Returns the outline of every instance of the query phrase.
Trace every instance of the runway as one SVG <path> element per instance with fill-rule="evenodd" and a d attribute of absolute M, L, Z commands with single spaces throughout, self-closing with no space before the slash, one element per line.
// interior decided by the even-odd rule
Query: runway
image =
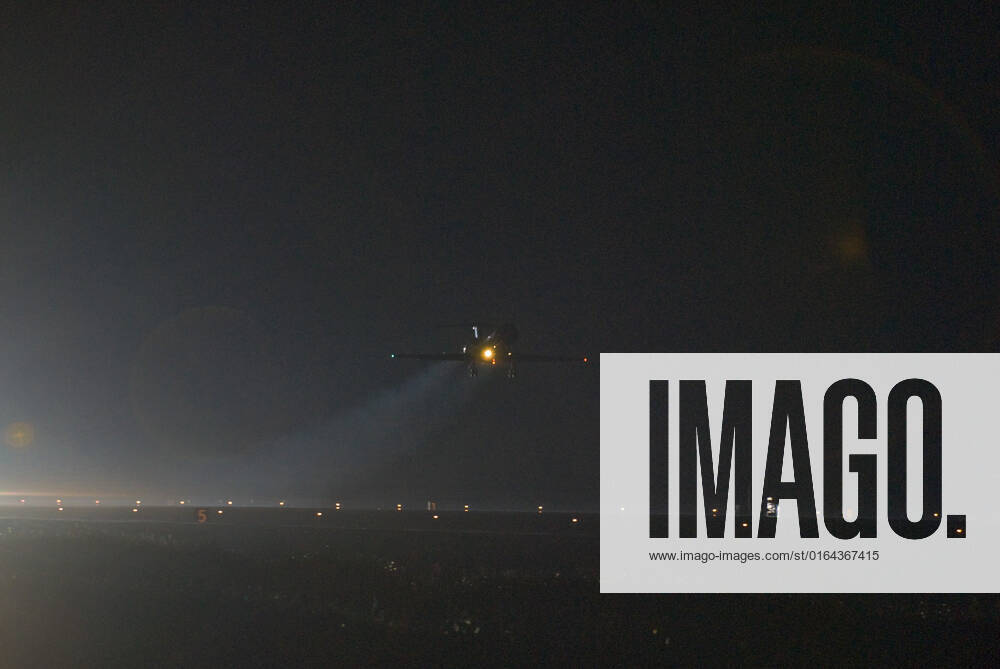
<path fill-rule="evenodd" d="M 322 507 L 271 508 L 234 506 L 109 506 L 65 506 L 61 509 L 37 506 L 16 506 L 0 507 L 0 530 L 4 523 L 52 523 L 78 525 L 112 525 L 137 528 L 170 526 L 197 529 L 211 534 L 213 529 L 236 528 L 276 528 L 331 532 L 412 533 L 463 535 L 569 536 L 596 538 L 599 534 L 598 514 L 579 514 L 560 512 L 528 513 L 452 511 L 339 510 Z"/>

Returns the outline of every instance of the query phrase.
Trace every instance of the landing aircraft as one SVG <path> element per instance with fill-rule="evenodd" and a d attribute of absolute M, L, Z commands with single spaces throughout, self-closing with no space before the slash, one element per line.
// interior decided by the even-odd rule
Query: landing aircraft
<path fill-rule="evenodd" d="M 477 376 L 480 365 L 495 367 L 499 365 L 504 367 L 508 378 L 515 378 L 517 371 L 517 364 L 524 362 L 569 362 L 588 363 L 590 358 L 583 356 L 566 356 L 525 354 L 516 352 L 512 347 L 518 337 L 517 328 L 511 323 L 494 326 L 481 323 L 471 324 L 472 337 L 462 348 L 460 352 L 435 354 L 427 353 L 392 353 L 390 357 L 396 359 L 406 358 L 428 360 L 465 362 L 469 377 Z"/>

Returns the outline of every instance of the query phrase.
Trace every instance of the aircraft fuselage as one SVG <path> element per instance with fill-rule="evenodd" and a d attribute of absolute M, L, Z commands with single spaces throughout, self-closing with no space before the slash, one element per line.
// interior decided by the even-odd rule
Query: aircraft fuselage
<path fill-rule="evenodd" d="M 511 323 L 497 327 L 485 335 L 476 328 L 473 328 L 473 338 L 463 348 L 471 375 L 475 375 L 477 364 L 493 366 L 500 364 L 513 368 L 514 356 L 511 346 L 517 339 L 517 330 Z"/>

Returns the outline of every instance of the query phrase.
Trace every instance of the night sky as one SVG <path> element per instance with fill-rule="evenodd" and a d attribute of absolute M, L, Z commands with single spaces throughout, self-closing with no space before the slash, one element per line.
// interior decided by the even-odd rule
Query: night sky
<path fill-rule="evenodd" d="M 525 352 L 590 355 L 614 351 L 986 351 L 997 345 L 1000 62 L 998 10 L 846 13 L 682 13 L 652 4 L 353 4 L 57 3 L 46 13 L 32 3 L 0 10 L 0 240 L 0 425 L 30 423 L 35 435 L 28 445 L 0 447 L 0 488 L 5 491 L 174 496 L 346 499 L 361 504 L 469 503 L 482 507 L 595 509 L 598 501 L 598 365 L 522 365 L 518 379 L 464 377 L 460 365 L 388 360 L 390 351 L 452 351 L 468 333 L 441 324 L 514 321 Z"/>

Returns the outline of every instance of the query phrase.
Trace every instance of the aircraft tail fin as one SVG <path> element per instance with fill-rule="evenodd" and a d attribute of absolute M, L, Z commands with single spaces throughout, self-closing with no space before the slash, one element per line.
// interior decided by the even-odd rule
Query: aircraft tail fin
<path fill-rule="evenodd" d="M 491 324 L 483 321 L 470 321 L 472 322 L 456 323 L 449 323 L 440 325 L 439 327 L 448 328 L 471 328 L 474 339 L 479 340 L 481 334 L 484 329 L 491 327 Z"/>

